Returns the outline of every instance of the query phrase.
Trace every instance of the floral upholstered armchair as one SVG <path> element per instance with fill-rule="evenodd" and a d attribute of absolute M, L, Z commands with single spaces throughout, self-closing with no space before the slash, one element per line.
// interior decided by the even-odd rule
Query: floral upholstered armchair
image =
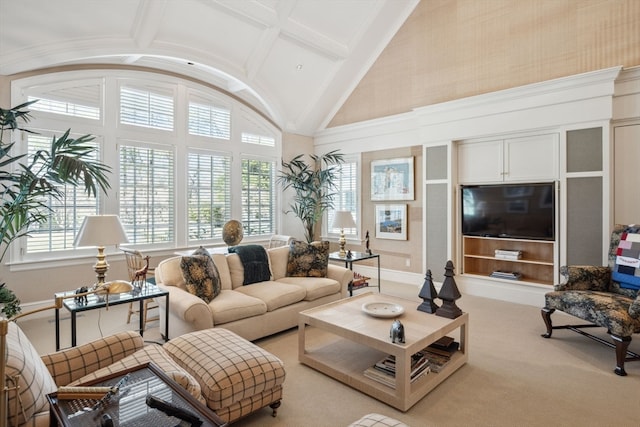
<path fill-rule="evenodd" d="M 634 333 L 640 333 L 640 226 L 630 225 L 616 225 L 612 233 L 608 261 L 608 266 L 562 266 L 560 271 L 564 281 L 554 287 L 554 291 L 545 294 L 545 304 L 541 312 L 547 331 L 542 337 L 550 338 L 554 329 L 570 329 L 616 349 L 616 364 L 615 373 L 622 376 L 627 375 L 624 367 L 625 361 L 640 360 L 640 355 L 627 350 Z M 589 324 L 552 326 L 551 315 L 556 309 L 589 322 Z M 613 340 L 613 344 L 580 330 L 589 327 L 605 327 Z"/>

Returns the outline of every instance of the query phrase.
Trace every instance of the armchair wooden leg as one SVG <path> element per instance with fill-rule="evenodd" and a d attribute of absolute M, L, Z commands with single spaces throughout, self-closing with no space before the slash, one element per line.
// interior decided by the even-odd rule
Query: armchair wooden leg
<path fill-rule="evenodd" d="M 617 375 L 626 376 L 627 374 L 624 368 L 625 361 L 627 356 L 627 350 L 629 345 L 631 341 L 631 337 L 620 337 L 612 334 L 611 336 L 614 341 L 615 345 L 616 353 L 616 367 L 614 371 Z"/>
<path fill-rule="evenodd" d="M 552 334 L 553 326 L 552 328 L 551 314 L 556 310 L 554 309 L 542 308 L 541 310 L 541 314 L 547 330 L 547 333 L 540 335 L 545 338 L 550 338 Z"/>
<path fill-rule="evenodd" d="M 279 400 L 269 405 L 273 412 L 272 413 L 272 417 L 276 417 L 277 415 L 277 410 L 281 405 L 281 400 Z"/>

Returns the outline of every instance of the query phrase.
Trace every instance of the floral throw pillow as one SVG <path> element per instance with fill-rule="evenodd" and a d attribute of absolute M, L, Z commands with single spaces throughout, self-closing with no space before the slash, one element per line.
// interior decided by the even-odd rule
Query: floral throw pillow
<path fill-rule="evenodd" d="M 294 240 L 290 243 L 290 248 L 287 269 L 287 276 L 294 277 L 327 277 L 329 250 L 329 242 L 325 241 L 308 243 L 302 241 Z"/>
<path fill-rule="evenodd" d="M 194 255 L 190 256 L 183 256 L 180 264 L 187 291 L 197 296 L 207 303 L 213 300 L 220 293 L 221 287 L 219 273 L 211 257 L 206 255 Z"/>

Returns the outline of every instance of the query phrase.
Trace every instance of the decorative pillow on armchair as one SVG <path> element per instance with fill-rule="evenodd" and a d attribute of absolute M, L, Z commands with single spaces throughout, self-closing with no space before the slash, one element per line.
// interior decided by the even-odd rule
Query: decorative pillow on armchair
<path fill-rule="evenodd" d="M 201 298 L 204 302 L 208 303 L 220 294 L 221 286 L 219 273 L 211 257 L 207 255 L 194 255 L 190 256 L 183 256 L 180 265 L 185 281 L 186 288 L 188 292 Z"/>
<path fill-rule="evenodd" d="M 619 244 L 616 252 L 615 263 L 612 274 L 613 280 L 620 283 L 621 288 L 640 290 L 640 236 L 638 227 L 629 225 L 621 235 Z"/>
<path fill-rule="evenodd" d="M 302 241 L 294 240 L 290 244 L 290 248 L 287 269 L 287 276 L 294 277 L 326 277 L 327 273 L 329 256 L 329 241 L 307 243 Z"/>

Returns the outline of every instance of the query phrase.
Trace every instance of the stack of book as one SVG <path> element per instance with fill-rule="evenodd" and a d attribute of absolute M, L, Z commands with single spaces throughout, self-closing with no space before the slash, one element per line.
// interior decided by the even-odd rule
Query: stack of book
<path fill-rule="evenodd" d="M 354 276 L 352 284 L 352 289 L 356 289 L 369 286 L 368 281 L 370 278 L 366 276 L 360 274 L 356 272 L 353 273 Z"/>
<path fill-rule="evenodd" d="M 459 348 L 459 343 L 454 340 L 454 338 L 448 336 L 444 336 L 423 350 L 422 352 L 428 360 L 430 371 L 437 373 L 441 371 L 449 362 L 452 356 Z"/>
<path fill-rule="evenodd" d="M 395 389 L 395 356 L 389 355 L 364 371 L 364 375 L 369 378 Z M 430 371 L 430 367 L 426 355 L 422 352 L 418 352 L 412 356 L 411 364 L 410 381 L 413 382 Z"/>
<path fill-rule="evenodd" d="M 490 274 L 490 277 L 505 279 L 516 280 L 520 280 L 521 276 L 521 273 L 517 272 L 510 272 L 506 271 L 496 270 Z"/>
<path fill-rule="evenodd" d="M 522 251 L 518 250 L 500 249 L 495 249 L 495 258 L 513 260 L 517 260 L 522 258 Z"/>

